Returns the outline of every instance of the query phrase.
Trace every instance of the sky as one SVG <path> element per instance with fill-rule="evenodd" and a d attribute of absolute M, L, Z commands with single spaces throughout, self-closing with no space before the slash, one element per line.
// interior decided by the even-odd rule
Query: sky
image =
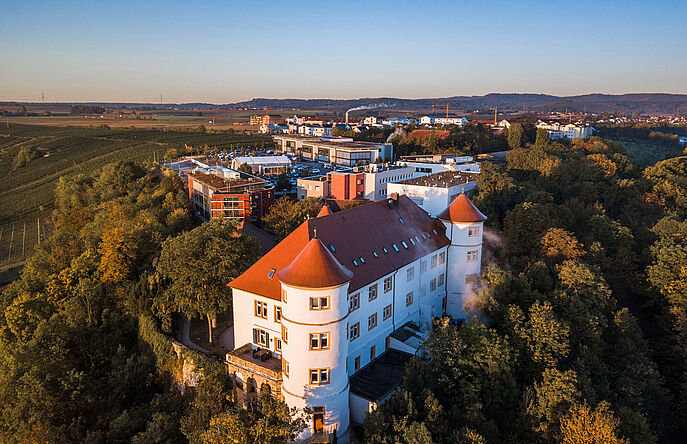
<path fill-rule="evenodd" d="M 643 92 L 687 93 L 687 0 L 675 1 L 477 1 L 279 1 L 63 1 L 1 0 L 0 5 L 0 100 L 39 101 L 43 91 L 47 101 L 159 102 L 161 93 L 165 103 L 199 102 L 228 103 L 259 97 L 280 98 L 439 97 L 517 92 L 562 95 Z"/>

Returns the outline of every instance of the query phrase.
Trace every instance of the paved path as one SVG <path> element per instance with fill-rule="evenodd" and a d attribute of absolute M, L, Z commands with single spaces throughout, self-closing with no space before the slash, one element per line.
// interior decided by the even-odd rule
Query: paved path
<path fill-rule="evenodd" d="M 234 350 L 235 346 L 234 339 L 234 333 L 233 324 L 227 327 L 221 334 L 218 341 L 221 346 L 228 351 Z"/>
<path fill-rule="evenodd" d="M 207 350 L 193 343 L 190 339 L 190 323 L 187 317 L 183 314 L 181 314 L 183 322 L 182 331 L 182 343 L 188 347 L 204 353 L 209 353 Z M 233 340 L 233 328 L 232 330 L 232 342 Z"/>
<path fill-rule="evenodd" d="M 275 241 L 273 236 L 269 233 L 261 229 L 256 226 L 249 223 L 245 223 L 243 228 L 245 233 L 250 236 L 255 237 L 261 245 L 263 254 L 265 254 L 272 249 L 275 245 Z"/>

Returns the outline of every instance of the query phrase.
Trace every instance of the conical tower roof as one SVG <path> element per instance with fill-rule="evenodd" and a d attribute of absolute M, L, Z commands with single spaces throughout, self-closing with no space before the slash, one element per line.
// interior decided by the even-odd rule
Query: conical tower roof
<path fill-rule="evenodd" d="M 332 214 L 332 212 L 328 205 L 326 204 L 325 203 L 319 212 L 316 217 L 320 217 L 325 216 Z"/>
<path fill-rule="evenodd" d="M 488 218 L 477 209 L 464 193 L 461 193 L 448 207 L 436 216 L 440 219 L 460 223 L 482 222 Z"/>
<path fill-rule="evenodd" d="M 277 277 L 284 284 L 297 287 L 314 288 L 324 288 L 338 286 L 343 284 L 351 280 L 353 276 L 352 272 L 341 265 L 327 248 L 316 237 L 311 239 L 308 243 L 289 265 L 278 272 Z"/>

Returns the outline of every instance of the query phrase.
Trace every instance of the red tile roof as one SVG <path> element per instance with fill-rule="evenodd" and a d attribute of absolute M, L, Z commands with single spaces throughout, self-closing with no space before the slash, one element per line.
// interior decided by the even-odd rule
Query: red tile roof
<path fill-rule="evenodd" d="M 452 222 L 459 222 L 463 223 L 470 222 L 478 222 L 486 220 L 488 218 L 476 208 L 463 192 L 447 207 L 447 208 L 437 215 L 438 218 L 444 220 L 448 220 Z"/>
<path fill-rule="evenodd" d="M 279 300 L 281 295 L 280 282 L 276 275 L 281 270 L 289 266 L 310 241 L 316 229 L 318 239 L 333 255 L 337 261 L 354 274 L 348 291 L 354 291 L 450 243 L 446 236 L 443 224 L 433 219 L 406 196 L 402 195 L 390 205 L 387 200 L 370 203 L 306 221 L 246 271 L 229 284 L 233 288 Z M 398 253 L 393 247 L 393 243 L 399 249 Z M 410 242 L 411 235 L 416 244 Z"/>
<path fill-rule="evenodd" d="M 312 288 L 324 288 L 338 286 L 351 280 L 353 276 L 352 272 L 344 267 L 336 260 L 332 254 L 317 238 L 313 238 L 288 266 L 277 273 L 278 279 L 284 284 L 297 287 Z"/>
<path fill-rule="evenodd" d="M 327 204 L 325 204 L 321 209 L 317 215 L 316 217 L 320 217 L 325 216 L 332 214 L 331 210 Z"/>

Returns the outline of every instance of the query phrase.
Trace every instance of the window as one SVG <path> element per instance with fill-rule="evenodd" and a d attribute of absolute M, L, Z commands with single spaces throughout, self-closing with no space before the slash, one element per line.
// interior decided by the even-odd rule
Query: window
<path fill-rule="evenodd" d="M 325 297 L 310 297 L 310 310 L 321 310 L 328 309 L 329 307 L 329 297 L 327 296 Z"/>
<path fill-rule="evenodd" d="M 392 277 L 388 277 L 386 278 L 385 278 L 383 283 L 384 287 L 384 291 L 385 293 L 391 291 L 392 287 Z"/>
<path fill-rule="evenodd" d="M 404 241 L 401 242 L 403 247 L 406 249 L 408 249 L 409 248 L 406 242 Z"/>
<path fill-rule="evenodd" d="M 288 330 L 283 324 L 282 327 L 282 332 L 281 330 L 282 335 L 282 339 L 284 343 L 288 343 Z"/>
<path fill-rule="evenodd" d="M 395 251 L 398 252 L 400 251 L 396 244 L 394 243 L 392 243 L 392 246 Z"/>
<path fill-rule="evenodd" d="M 468 237 L 478 237 L 480 232 L 479 227 L 477 226 L 471 226 L 469 227 L 468 228 Z"/>
<path fill-rule="evenodd" d="M 447 297 L 445 296 L 442 300 L 442 313 L 444 313 L 445 315 L 447 308 Z"/>
<path fill-rule="evenodd" d="M 282 340 L 278 338 L 275 338 L 275 349 L 276 351 L 281 353 L 282 349 Z"/>
<path fill-rule="evenodd" d="M 383 312 L 383 320 L 386 320 L 390 318 L 391 316 L 391 312 L 392 306 L 391 304 L 384 307 Z"/>
<path fill-rule="evenodd" d="M 438 284 L 437 284 L 439 287 L 443 285 L 444 285 L 445 276 L 444 273 L 443 273 L 438 276 Z"/>
<path fill-rule="evenodd" d="M 271 279 L 274 275 L 276 271 L 277 270 L 273 268 L 271 269 L 270 270 L 268 274 L 268 279 Z"/>
<path fill-rule="evenodd" d="M 329 332 L 325 333 L 312 333 L 309 335 L 310 339 L 310 350 L 325 350 L 329 349 Z"/>
<path fill-rule="evenodd" d="M 421 260 L 421 273 L 426 273 L 427 271 L 427 261 L 425 260 Z"/>
<path fill-rule="evenodd" d="M 376 299 L 377 295 L 377 284 L 374 284 L 368 288 L 368 297 L 369 301 Z"/>
<path fill-rule="evenodd" d="M 387 251 L 386 247 L 383 247 L 382 249 L 385 254 L 388 254 L 388 249 Z"/>
<path fill-rule="evenodd" d="M 330 243 L 329 246 L 330 250 L 334 253 L 336 252 L 336 250 L 332 243 Z"/>
<path fill-rule="evenodd" d="M 269 334 L 263 330 L 259 329 L 253 329 L 253 342 L 257 345 L 259 345 L 265 347 L 269 347 Z"/>
<path fill-rule="evenodd" d="M 323 368 L 321 369 L 309 369 L 310 375 L 310 384 L 317 384 L 315 385 L 324 384 L 329 384 L 329 368 Z"/>
<path fill-rule="evenodd" d="M 281 314 L 282 310 L 281 307 L 275 305 L 274 316 L 275 322 L 281 322 Z"/>
<path fill-rule="evenodd" d="M 368 330 L 370 330 L 376 327 L 377 325 L 377 313 L 374 313 L 374 314 L 368 317 Z"/>
<path fill-rule="evenodd" d="M 406 306 L 410 306 L 413 302 L 413 293 L 411 290 L 406 296 Z"/>
<path fill-rule="evenodd" d="M 282 358 L 282 371 L 284 375 L 288 377 L 289 375 L 289 362 Z"/>
<path fill-rule="evenodd" d="M 356 356 L 354 359 L 354 371 L 358 371 L 360 368 L 360 356 Z"/>
<path fill-rule="evenodd" d="M 287 295 L 285 290 L 283 288 L 281 291 L 282 300 L 285 304 L 287 301 Z"/>
<path fill-rule="evenodd" d="M 359 308 L 360 306 L 360 293 L 354 293 L 356 294 L 349 295 L 349 311 L 353 311 Z"/>
<path fill-rule="evenodd" d="M 410 281 L 414 279 L 414 267 L 411 267 L 407 269 L 407 281 Z"/>
<path fill-rule="evenodd" d="M 376 356 L 376 348 L 373 344 L 370 349 L 370 361 L 374 360 Z"/>
<path fill-rule="evenodd" d="M 437 265 L 437 256 L 436 254 L 431 257 L 431 268 L 435 268 Z"/>
<path fill-rule="evenodd" d="M 375 258 L 379 258 L 378 253 L 375 251 L 372 252 L 372 253 Z"/>
<path fill-rule="evenodd" d="M 437 285 L 436 284 L 436 278 L 433 278 L 430 282 L 430 291 L 432 291 L 436 290 Z"/>
<path fill-rule="evenodd" d="M 267 312 L 268 308 L 267 307 L 267 303 L 259 301 L 255 301 L 255 316 L 262 318 L 267 319 L 268 315 Z"/>
<path fill-rule="evenodd" d="M 472 251 L 468 251 L 467 254 L 467 262 L 477 262 L 478 258 L 478 250 L 474 250 Z"/>
<path fill-rule="evenodd" d="M 359 266 L 358 262 L 354 259 L 353 258 L 352 262 L 355 267 L 358 267 Z"/>
<path fill-rule="evenodd" d="M 363 264 L 364 264 L 366 263 L 363 257 L 361 257 L 363 256 L 359 257 L 360 262 Z"/>
<path fill-rule="evenodd" d="M 446 254 L 445 252 L 441 252 L 439 255 L 439 264 L 444 264 L 445 262 L 445 258 Z"/>
<path fill-rule="evenodd" d="M 358 338 L 360 334 L 360 327 L 359 322 L 354 323 L 350 328 L 350 340 L 352 341 Z"/>

